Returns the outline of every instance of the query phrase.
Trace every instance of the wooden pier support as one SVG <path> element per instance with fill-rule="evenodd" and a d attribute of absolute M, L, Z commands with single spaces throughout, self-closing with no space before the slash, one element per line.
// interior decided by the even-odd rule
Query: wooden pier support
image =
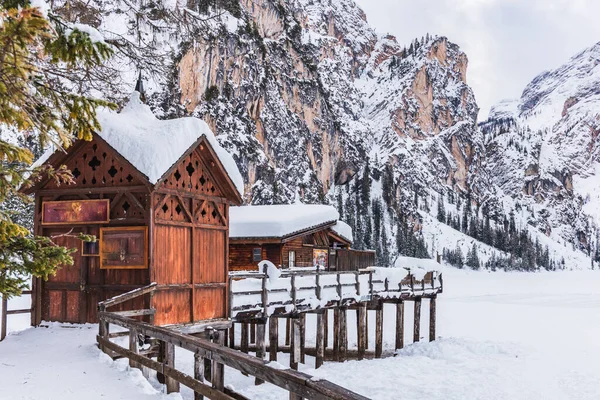
<path fill-rule="evenodd" d="M 328 316 L 329 314 L 329 310 L 325 309 L 323 314 L 324 334 L 323 343 L 324 349 L 327 349 L 329 341 L 328 342 L 329 336 L 329 332 L 328 328 L 329 324 L 329 320 Z"/>
<path fill-rule="evenodd" d="M 421 305 L 422 299 L 417 297 L 414 301 L 414 325 L 413 338 L 413 342 L 419 342 L 420 338 L 420 329 Z"/>
<path fill-rule="evenodd" d="M 212 387 L 217 390 L 223 392 L 224 390 L 224 365 L 214 360 L 212 362 L 212 369 L 211 373 L 212 377 L 211 381 L 212 383 Z M 220 345 L 224 345 L 224 335 L 222 331 L 216 330 L 213 333 L 213 342 Z"/>
<path fill-rule="evenodd" d="M 430 313 L 429 318 L 430 316 L 429 323 L 429 341 L 435 341 L 436 337 L 436 297 L 434 294 L 434 296 L 430 298 Z"/>
<path fill-rule="evenodd" d="M 339 348 L 339 361 L 345 361 L 347 358 L 348 343 L 347 326 L 347 310 L 345 307 L 339 309 L 339 336 L 338 340 Z"/>
<path fill-rule="evenodd" d="M 242 324 L 241 322 L 241 330 L 240 347 L 242 352 L 247 353 L 248 353 L 248 346 L 249 334 L 248 336 L 249 325 L 247 322 L 243 322 Z"/>
<path fill-rule="evenodd" d="M 358 327 L 357 334 L 358 360 L 363 360 L 367 346 L 367 310 L 366 303 L 361 303 L 357 311 L 357 323 Z"/>
<path fill-rule="evenodd" d="M 266 354 L 266 343 L 265 339 L 266 329 L 266 319 L 265 321 L 256 323 L 256 357 L 261 358 L 259 359 L 264 359 Z M 265 382 L 257 377 L 255 380 L 255 385 L 259 385 Z"/>
<path fill-rule="evenodd" d="M 277 361 L 278 346 L 278 319 L 272 315 L 269 319 L 269 361 Z"/>
<path fill-rule="evenodd" d="M 375 339 L 375 358 L 382 358 L 383 346 L 383 303 L 379 303 L 376 309 L 376 325 L 375 330 L 376 328 Z"/>
<path fill-rule="evenodd" d="M 200 352 L 196 352 L 194 355 L 194 379 L 204 383 L 204 358 L 200 356 Z M 204 400 L 204 396 L 194 391 L 194 400 Z"/>
<path fill-rule="evenodd" d="M 327 310 L 324 310 L 316 314 L 316 346 L 315 369 L 316 369 L 323 365 L 326 342 L 325 341 L 325 319 L 327 314 Z"/>
<path fill-rule="evenodd" d="M 291 320 L 288 318 L 286 318 L 286 328 L 285 341 L 285 345 L 288 346 L 290 345 L 291 325 Z"/>
<path fill-rule="evenodd" d="M 333 311 L 333 344 L 334 360 L 340 362 L 339 342 L 339 338 L 340 314 L 341 312 L 339 308 L 335 308 Z"/>
<path fill-rule="evenodd" d="M 134 353 L 138 354 L 139 351 L 138 346 L 138 340 L 137 333 L 135 329 L 130 329 L 129 334 L 129 350 Z M 141 366 L 136 362 L 131 359 L 129 359 L 129 364 L 130 368 L 140 368 L 141 370 Z"/>
<path fill-rule="evenodd" d="M 250 323 L 250 342 L 251 344 L 255 344 L 256 342 L 256 329 L 257 325 L 255 322 L 251 322 L 253 323 Z"/>
<path fill-rule="evenodd" d="M 402 349 L 404 346 L 404 302 L 401 301 L 396 304 L 396 330 L 395 345 L 395 349 Z"/>
<path fill-rule="evenodd" d="M 298 365 L 300 361 L 301 355 L 300 341 L 301 327 L 301 323 L 298 317 L 294 318 L 289 318 L 291 324 L 290 341 L 290 368 L 298 371 Z"/>
<path fill-rule="evenodd" d="M 232 323 L 232 325 L 230 329 L 229 328 L 229 333 L 228 337 L 229 341 L 229 346 L 230 348 L 234 348 L 235 346 L 235 323 Z"/>
<path fill-rule="evenodd" d="M 305 363 L 305 350 L 306 328 L 306 315 L 307 314 L 303 313 L 299 315 L 300 329 L 300 361 L 301 363 Z"/>
<path fill-rule="evenodd" d="M 164 364 L 171 368 L 175 368 L 175 348 L 174 344 L 170 343 L 164 343 L 164 349 L 165 355 Z M 178 381 L 170 377 L 165 376 L 165 381 L 167 390 L 167 394 L 180 391 L 180 385 Z"/>

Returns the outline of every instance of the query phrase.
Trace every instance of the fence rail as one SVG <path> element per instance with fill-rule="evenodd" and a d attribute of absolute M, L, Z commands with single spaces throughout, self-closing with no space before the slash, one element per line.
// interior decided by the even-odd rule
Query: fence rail
<path fill-rule="evenodd" d="M 1 306 L 2 308 L 0 319 L 0 341 L 2 341 L 6 338 L 7 334 L 7 329 L 8 315 L 12 315 L 30 313 L 32 312 L 32 306 L 27 309 L 22 309 L 8 310 L 8 300 L 6 297 L 2 296 Z M 31 295 L 33 291 L 29 290 L 25 290 L 27 291 L 22 291 L 22 295 Z"/>
<path fill-rule="evenodd" d="M 363 400 L 367 398 L 325 380 L 315 380 L 310 375 L 290 369 L 280 369 L 270 366 L 265 360 L 223 346 L 226 332 L 208 328 L 205 332 L 205 337 L 201 338 L 181 333 L 167 327 L 154 326 L 146 322 L 133 319 L 131 315 L 140 316 L 146 314 L 147 310 L 133 310 L 126 314 L 106 311 L 110 307 L 135 297 L 148 294 L 157 289 L 150 286 L 99 303 L 99 331 L 97 341 L 101 350 L 114 357 L 127 357 L 132 367 L 144 366 L 157 372 L 159 380 L 167 384 L 167 393 L 179 391 L 179 383 L 189 387 L 196 393 L 195 399 L 200 399 L 204 396 L 217 400 L 243 399 L 244 397 L 224 387 L 224 366 L 230 367 L 259 380 L 273 384 L 290 392 L 290 398 Z M 194 353 L 194 376 L 186 374 L 175 368 L 175 346 Z M 110 340 L 118 336 L 110 333 L 110 323 L 128 329 L 129 349 L 125 348 Z M 142 353 L 138 346 L 139 338 L 144 338 L 146 342 L 150 341 L 157 350 Z"/>
<path fill-rule="evenodd" d="M 443 275 L 436 272 L 429 272 L 420 280 L 409 272 L 407 276 L 399 280 L 377 277 L 373 269 L 354 271 L 324 271 L 313 269 L 309 270 L 292 270 L 282 271 L 280 277 L 272 283 L 267 272 L 231 273 L 229 277 L 230 299 L 230 315 L 235 320 L 243 320 L 253 315 L 260 316 L 291 314 L 332 307 L 379 299 L 409 299 L 417 297 L 431 297 L 443 292 Z"/>

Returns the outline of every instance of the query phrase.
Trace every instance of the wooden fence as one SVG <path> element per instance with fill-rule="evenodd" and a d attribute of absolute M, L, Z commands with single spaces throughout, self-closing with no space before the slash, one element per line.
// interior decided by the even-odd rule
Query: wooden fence
<path fill-rule="evenodd" d="M 224 346 L 226 329 L 232 324 L 215 329 L 210 321 L 205 321 L 204 337 L 197 337 L 180 332 L 177 327 L 159 327 L 133 318 L 149 318 L 154 315 L 155 310 L 151 309 L 114 312 L 108 312 L 106 309 L 136 297 L 149 294 L 156 290 L 156 285 L 150 285 L 99 303 L 99 332 L 97 339 L 100 349 L 114 358 L 119 357 L 129 358 L 130 366 L 140 368 L 144 366 L 157 372 L 159 381 L 166 383 L 168 393 L 178 391 L 180 383 L 194 390 L 196 400 L 202 399 L 206 396 L 211 399 L 223 400 L 244 399 L 241 395 L 225 387 L 224 382 L 224 365 L 248 375 L 254 376 L 258 382 L 269 382 L 290 392 L 290 399 L 366 399 L 366 398 L 325 380 L 315 380 L 309 375 L 295 370 L 272 368 L 265 360 L 228 348 Z M 194 353 L 194 372 L 192 376 L 175 369 L 175 346 Z M 129 335 L 129 348 L 124 348 L 109 339 L 124 335 Z M 138 342 L 140 338 L 152 344 L 149 349 L 140 351 Z M 125 328 L 127 332 L 110 333 L 110 323 Z"/>
<path fill-rule="evenodd" d="M 7 328 L 8 316 L 11 315 L 30 313 L 32 312 L 32 306 L 28 309 L 24 309 L 8 310 L 8 299 L 2 295 L 2 309 L 0 319 L 0 341 L 4 340 L 7 334 Z M 31 295 L 32 290 L 22 291 L 22 295 Z"/>
<path fill-rule="evenodd" d="M 275 284 L 271 283 L 267 272 L 231 273 L 229 277 L 230 299 L 230 316 L 235 320 L 243 320 L 253 316 L 285 315 L 333 307 L 347 306 L 354 303 L 370 301 L 376 299 L 400 299 L 407 300 L 415 298 L 432 297 L 443 292 L 443 275 L 436 272 L 429 272 L 420 280 L 410 273 L 398 282 L 393 282 L 388 278 L 376 278 L 374 270 L 346 271 L 324 271 L 314 270 L 283 270 Z"/>

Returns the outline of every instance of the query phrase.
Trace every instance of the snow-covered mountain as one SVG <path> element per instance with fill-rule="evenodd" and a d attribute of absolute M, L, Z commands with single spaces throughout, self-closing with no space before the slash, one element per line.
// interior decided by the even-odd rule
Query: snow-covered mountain
<path fill-rule="evenodd" d="M 595 146 L 573 156 L 572 145 L 583 143 L 585 134 L 595 139 L 591 102 L 594 98 L 590 61 L 594 52 L 576 57 L 572 67 L 541 75 L 527 88 L 521 100 L 498 105 L 480 129 L 477 124 L 478 105 L 467 81 L 467 56 L 446 37 L 426 37 L 410 41 L 377 34 L 353 0 L 208 0 L 156 2 L 112 0 L 72 4 L 55 0 L 53 9 L 72 21 L 92 25 L 117 49 L 105 75 L 112 77 L 103 87 L 98 81 L 87 89 L 120 102 L 131 93 L 139 69 L 145 77 L 148 101 L 155 113 L 163 118 L 190 114 L 204 119 L 213 128 L 221 145 L 232 153 L 244 177 L 247 203 L 259 204 L 302 202 L 336 204 L 342 215 L 354 227 L 358 247 L 376 248 L 384 264 L 402 248 L 406 255 L 444 254 L 447 241 L 427 240 L 419 232 L 447 231 L 431 224 L 432 219 L 498 249 L 493 257 L 526 258 L 515 246 L 532 248 L 537 236 L 546 234 L 561 242 L 578 241 L 584 249 L 593 233 L 581 211 L 586 196 L 573 196 L 573 186 L 589 187 Z M 531 265 L 540 265 L 543 247 L 531 251 Z M 600 200 L 590 193 L 589 207 Z M 558 123 L 566 136 L 553 129 Z M 559 105 L 558 122 L 552 122 Z M 588 90 L 577 89 L 589 82 Z"/>
<path fill-rule="evenodd" d="M 583 51 L 555 70 L 542 73 L 529 83 L 519 99 L 504 101 L 492 108 L 488 120 L 481 124 L 487 149 L 487 166 L 492 185 L 526 205 L 532 210 L 531 222 L 549 235 L 557 235 L 569 240 L 575 240 L 581 248 L 590 249 L 592 234 L 600 220 L 600 180 L 598 135 L 600 131 L 600 43 Z"/>

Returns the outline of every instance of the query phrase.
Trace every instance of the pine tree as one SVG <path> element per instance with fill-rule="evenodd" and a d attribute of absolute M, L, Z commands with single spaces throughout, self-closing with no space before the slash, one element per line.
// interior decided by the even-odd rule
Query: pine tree
<path fill-rule="evenodd" d="M 443 223 L 446 223 L 446 212 L 445 210 L 443 196 L 439 194 L 438 198 L 437 211 L 437 220 Z"/>
<path fill-rule="evenodd" d="M 478 255 L 477 246 L 476 244 L 473 244 L 473 246 L 468 254 L 466 262 L 466 265 L 470 268 L 474 270 L 479 270 L 480 268 L 480 264 Z"/>
<path fill-rule="evenodd" d="M 386 267 L 390 266 L 390 256 L 388 240 L 386 231 L 385 226 L 382 230 L 381 235 L 381 242 L 380 246 L 381 250 L 379 254 L 380 254 L 380 261 L 379 266 Z"/>
<path fill-rule="evenodd" d="M 345 220 L 344 215 L 344 205 L 343 198 L 341 190 L 339 190 L 337 194 L 337 208 L 339 215 L 340 220 Z"/>
<path fill-rule="evenodd" d="M 106 43 L 93 40 L 88 33 L 76 26 L 72 26 L 51 14 L 47 17 L 41 10 L 32 7 L 28 0 L 6 0 L 0 2 L 0 125 L 26 136 L 35 136 L 42 147 L 51 141 L 66 149 L 75 138 L 90 140 L 93 132 L 100 129 L 95 112 L 97 106 L 107 106 L 114 108 L 113 104 L 79 95 L 65 87 L 65 70 L 93 68 L 111 55 L 111 50 Z M 12 214 L 4 210 L 0 212 L 0 294 L 9 297 L 19 295 L 26 286 L 30 275 L 46 279 L 62 265 L 72 264 L 71 250 L 54 245 L 52 238 L 33 236 L 27 227 L 18 223 Z M 26 203 L 31 201 L 19 192 L 19 188 L 47 176 L 63 183 L 70 182 L 73 178 L 64 168 L 54 171 L 48 168 L 32 170 L 29 166 L 33 160 L 33 153 L 23 146 L 0 140 L 0 203 L 18 198 Z M 87 235 L 81 239 L 92 240 Z"/>

